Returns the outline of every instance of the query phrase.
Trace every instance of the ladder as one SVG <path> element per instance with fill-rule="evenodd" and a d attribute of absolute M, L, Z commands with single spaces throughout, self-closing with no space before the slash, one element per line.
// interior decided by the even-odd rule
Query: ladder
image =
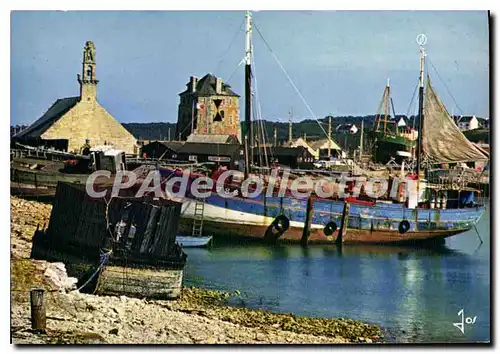
<path fill-rule="evenodd" d="M 196 236 L 198 237 L 202 236 L 204 210 L 204 207 L 205 203 L 203 199 L 199 198 L 196 198 L 195 205 L 195 207 L 193 219 L 192 236 Z"/>

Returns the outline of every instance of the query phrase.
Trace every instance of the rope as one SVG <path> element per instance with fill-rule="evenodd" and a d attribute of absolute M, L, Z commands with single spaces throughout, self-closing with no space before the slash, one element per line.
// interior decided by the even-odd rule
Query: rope
<path fill-rule="evenodd" d="M 231 48 L 234 43 L 236 38 L 241 31 L 243 27 L 244 24 L 244 20 L 242 20 L 239 28 L 236 32 L 231 41 L 225 52 L 221 55 L 221 58 L 219 62 L 215 71 L 216 74 L 221 65 L 224 60 L 224 58 Z"/>
<path fill-rule="evenodd" d="M 254 26 L 265 45 L 279 66 L 300 98 L 310 113 L 316 121 L 325 135 L 325 136 L 329 138 L 328 134 L 327 133 L 321 124 L 319 124 L 319 121 L 314 113 L 297 87 L 280 62 L 275 54 L 271 49 L 269 45 L 258 28 L 254 21 Z"/>
<path fill-rule="evenodd" d="M 234 75 L 238 70 L 245 61 L 243 58 L 239 63 L 236 68 L 230 76 L 227 81 L 227 83 L 231 83 L 230 82 Z"/>
<path fill-rule="evenodd" d="M 89 284 L 91 280 L 92 280 L 108 261 L 111 253 L 113 252 L 111 251 L 105 253 L 101 251 L 100 252 L 100 262 L 98 266 L 94 272 L 85 283 L 76 290 L 77 291 L 79 291 Z"/>
<path fill-rule="evenodd" d="M 255 97 L 254 99 L 257 107 L 256 114 L 258 122 L 260 125 L 260 132 L 262 136 L 264 153 L 265 158 L 266 166 L 269 166 L 267 150 L 266 143 L 267 132 L 263 124 L 261 109 L 261 105 L 259 100 L 258 97 L 258 86 L 256 74 L 256 70 L 254 58 L 252 58 L 252 62 L 254 70 L 254 75 L 252 75 L 254 79 L 255 83 Z"/>
<path fill-rule="evenodd" d="M 453 100 L 456 106 L 462 114 L 464 113 L 462 109 L 459 106 L 451 92 L 445 82 L 441 77 L 439 73 L 429 57 L 428 56 L 428 60 L 431 65 L 436 73 L 438 77 L 442 82 L 444 85 L 448 93 Z"/>

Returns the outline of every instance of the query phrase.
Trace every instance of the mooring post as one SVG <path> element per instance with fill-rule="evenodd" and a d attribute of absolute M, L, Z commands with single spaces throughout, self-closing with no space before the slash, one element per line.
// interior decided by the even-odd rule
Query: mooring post
<path fill-rule="evenodd" d="M 308 198 L 307 202 L 306 215 L 306 219 L 305 219 L 303 232 L 301 240 L 301 245 L 305 247 L 308 243 L 308 239 L 310 232 L 310 226 L 311 228 L 313 210 L 314 198 L 312 194 Z"/>
<path fill-rule="evenodd" d="M 344 236 L 345 236 L 347 229 L 348 222 L 348 218 L 350 206 L 348 202 L 345 202 L 342 217 L 338 235 L 336 240 L 335 243 L 337 245 L 342 245 Z"/>
<path fill-rule="evenodd" d="M 46 312 L 44 295 L 45 291 L 44 289 L 33 289 L 30 293 L 31 320 L 32 330 L 41 332 L 45 332 L 46 328 Z"/>

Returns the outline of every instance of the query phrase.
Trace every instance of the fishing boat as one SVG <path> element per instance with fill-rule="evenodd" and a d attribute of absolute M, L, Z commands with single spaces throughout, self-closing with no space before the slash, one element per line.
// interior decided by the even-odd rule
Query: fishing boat
<path fill-rule="evenodd" d="M 399 122 L 396 118 L 393 102 L 390 96 L 390 84 L 388 80 L 377 114 L 373 132 L 374 142 L 372 160 L 377 163 L 387 164 L 392 160 L 399 164 L 404 160 L 408 160 L 408 158 L 414 156 L 416 144 L 417 135 L 414 127 L 406 127 L 406 121 L 404 127 L 399 127 Z M 393 120 L 390 119 L 389 106 L 389 101 L 393 111 Z"/>
<path fill-rule="evenodd" d="M 338 242 L 340 226 L 345 222 L 347 231 L 340 240 L 344 243 L 407 244 L 426 242 L 444 242 L 445 238 L 467 231 L 474 227 L 485 211 L 485 205 L 476 202 L 473 197 L 480 196 L 480 191 L 468 187 L 468 182 L 454 178 L 454 169 L 445 168 L 445 173 L 433 181 L 431 173 L 426 180 L 424 170 L 431 171 L 432 167 L 469 161 L 488 160 L 488 155 L 468 140 L 457 127 L 436 93 L 428 75 L 425 89 L 424 63 L 425 53 L 424 45 L 420 43 L 420 60 L 418 132 L 416 159 L 416 171 L 410 178 L 416 180 L 416 191 L 399 200 L 362 200 L 358 198 L 322 198 L 315 196 L 308 198 L 296 198 L 289 193 L 284 196 L 268 195 L 265 191 L 253 198 L 243 197 L 240 192 L 229 196 L 222 196 L 214 190 L 204 201 L 203 223 L 205 231 L 215 236 L 225 236 L 230 239 L 248 238 L 276 242 L 300 242 L 303 238 L 305 225 L 310 223 L 308 243 L 333 243 Z M 173 198 L 182 203 L 181 232 L 188 232 L 192 226 L 197 203 L 193 197 L 187 194 Z M 251 72 L 249 55 L 251 55 L 251 14 L 246 12 L 246 52 L 245 85 L 247 99 L 251 92 Z M 251 114 L 250 99 L 246 100 L 244 143 L 246 152 L 251 130 L 250 120 Z M 250 163 L 245 153 L 245 178 L 251 175 Z M 164 170 L 163 174 L 182 173 Z M 309 218 L 307 214 L 308 209 L 313 210 Z"/>

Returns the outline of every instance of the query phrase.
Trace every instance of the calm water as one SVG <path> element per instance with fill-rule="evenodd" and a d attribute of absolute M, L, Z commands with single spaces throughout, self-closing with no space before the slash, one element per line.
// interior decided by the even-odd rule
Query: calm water
<path fill-rule="evenodd" d="M 475 230 L 450 238 L 442 248 L 432 249 L 373 246 L 344 246 L 340 253 L 335 246 L 311 246 L 304 249 L 297 245 L 269 246 L 252 244 L 240 245 L 215 245 L 213 249 L 186 249 L 188 264 L 186 268 L 186 284 L 227 291 L 240 290 L 240 297 L 232 300 L 234 305 L 316 317 L 346 317 L 379 324 L 387 330 L 389 338 L 398 342 L 465 342 L 490 340 L 490 220 L 487 212 L 477 226 L 483 242 L 481 246 Z M 465 326 L 465 335 L 452 324 L 461 320 L 457 314 L 463 307 L 466 317 L 477 316 L 475 324 Z"/>

